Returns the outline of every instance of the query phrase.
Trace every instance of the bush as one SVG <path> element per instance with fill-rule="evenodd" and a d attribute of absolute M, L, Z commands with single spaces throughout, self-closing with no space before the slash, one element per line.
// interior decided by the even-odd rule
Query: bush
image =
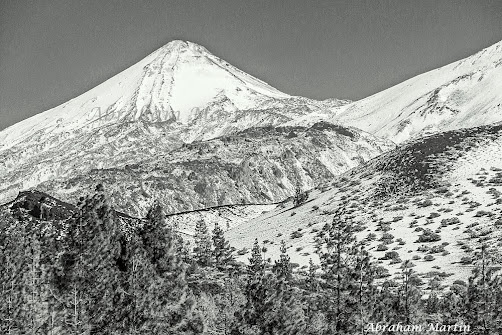
<path fill-rule="evenodd" d="M 382 259 L 385 260 L 397 260 L 399 259 L 399 255 L 398 252 L 394 251 L 389 251 L 388 253 L 387 251 Z"/>
<path fill-rule="evenodd" d="M 388 250 L 388 247 L 387 246 L 383 244 L 379 244 L 377 247 L 376 251 L 384 251 Z"/>
<path fill-rule="evenodd" d="M 415 242 L 418 243 L 431 242 L 440 241 L 441 239 L 440 235 L 436 233 L 429 229 L 425 229 L 419 237 L 417 241 Z"/>
<path fill-rule="evenodd" d="M 435 253 L 440 253 L 445 251 L 443 245 L 435 245 L 437 246 L 433 246 L 430 250 L 430 253 L 434 254 Z"/>
<path fill-rule="evenodd" d="M 385 243 L 390 244 L 394 238 L 394 237 L 392 234 L 388 233 L 383 233 L 383 234 L 380 240 L 384 242 Z"/>
<path fill-rule="evenodd" d="M 428 199 L 421 202 L 417 203 L 417 206 L 420 207 L 428 207 L 433 205 L 432 201 L 429 199 Z"/>
<path fill-rule="evenodd" d="M 441 226 L 444 227 L 451 225 L 460 223 L 460 221 L 458 217 L 451 217 L 453 218 L 443 219 L 441 221 Z"/>
<path fill-rule="evenodd" d="M 366 238 L 368 241 L 374 241 L 376 238 L 376 234 L 372 233 L 369 233 Z"/>
<path fill-rule="evenodd" d="M 243 248 L 237 251 L 238 256 L 239 255 L 245 255 L 248 251 L 248 249 L 247 248 Z"/>
<path fill-rule="evenodd" d="M 472 264 L 473 261 L 471 257 L 465 256 L 461 258 L 460 263 L 464 264 L 465 265 Z"/>
<path fill-rule="evenodd" d="M 296 231 L 292 232 L 290 236 L 292 240 L 293 239 L 300 238 L 304 235 L 299 231 Z"/>

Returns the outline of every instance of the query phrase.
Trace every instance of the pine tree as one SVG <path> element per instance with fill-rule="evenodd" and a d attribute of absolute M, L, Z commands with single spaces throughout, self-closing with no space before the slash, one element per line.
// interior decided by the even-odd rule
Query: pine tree
<path fill-rule="evenodd" d="M 364 335 L 364 329 L 368 323 L 369 319 L 369 315 L 371 315 L 373 305 L 372 297 L 377 293 L 373 284 L 376 274 L 376 270 L 371 256 L 363 244 L 357 243 L 353 251 L 356 255 L 355 271 L 354 272 L 355 276 L 354 278 L 357 282 L 357 286 L 351 288 L 350 292 L 357 296 L 357 302 L 358 318 L 359 328 Z"/>
<path fill-rule="evenodd" d="M 288 256 L 285 242 L 283 240 L 281 241 L 280 252 L 281 252 L 279 260 L 276 260 L 273 269 L 273 271 L 279 279 L 290 280 L 292 276 L 292 266 L 290 262 L 290 257 Z"/>
<path fill-rule="evenodd" d="M 0 330 L 2 334 L 17 334 L 22 333 L 25 329 L 24 321 L 22 317 L 24 308 L 23 280 L 23 273 L 27 271 L 27 263 L 25 258 L 23 257 L 25 244 L 24 241 L 24 226 L 20 225 L 9 215 L 3 212 L 0 221 L 0 287 L 2 295 L 0 301 Z"/>
<path fill-rule="evenodd" d="M 321 265 L 323 282 L 323 296 L 320 307 L 325 315 L 331 332 L 339 334 L 351 334 L 361 330 L 362 316 L 364 312 L 363 299 L 366 290 L 371 288 L 371 275 L 372 271 L 367 253 L 362 254 L 362 245 L 356 241 L 355 235 L 356 229 L 354 222 L 345 212 L 342 206 L 333 213 L 333 220 L 325 225 L 316 238 L 317 250 Z"/>
<path fill-rule="evenodd" d="M 43 302 L 41 300 L 41 287 L 42 289 L 41 276 L 42 271 L 41 262 L 41 246 L 39 234 L 33 229 L 25 230 L 26 235 L 24 239 L 26 243 L 23 247 L 24 251 L 23 257 L 25 258 L 26 270 L 23 275 L 22 281 L 22 285 L 24 289 L 24 303 L 25 309 L 22 317 L 26 332 L 33 334 L 40 330 L 44 322 Z"/>
<path fill-rule="evenodd" d="M 198 334 L 204 332 L 204 325 L 195 308 L 195 299 L 187 284 L 186 277 L 186 266 L 180 254 L 180 248 L 183 244 L 171 228 L 167 227 L 162 207 L 157 201 L 147 214 L 147 221 L 139 233 L 142 245 L 136 253 L 138 258 L 136 271 L 137 275 L 136 283 L 142 284 L 136 286 L 139 291 L 134 302 L 139 310 L 140 328 L 144 333 L 157 334 Z"/>
<path fill-rule="evenodd" d="M 225 239 L 223 230 L 219 226 L 216 222 L 213 232 L 212 239 L 213 245 L 213 249 L 212 253 L 214 264 L 217 268 L 222 269 L 226 268 L 235 261 L 232 254 L 232 250 L 227 240 Z"/>
<path fill-rule="evenodd" d="M 317 243 L 317 251 L 320 260 L 326 285 L 325 289 L 329 299 L 323 301 L 325 305 L 324 307 L 327 319 L 333 332 L 339 333 L 347 327 L 347 323 L 344 323 L 344 318 L 342 314 L 344 310 L 352 314 L 351 308 L 348 308 L 346 298 L 347 298 L 346 291 L 349 284 L 347 281 L 352 277 L 349 266 L 350 262 L 349 256 L 351 246 L 355 242 L 354 231 L 351 222 L 346 220 L 344 211 L 340 209 L 334 213 L 332 222 L 325 225 L 318 236 Z"/>
<path fill-rule="evenodd" d="M 251 258 L 249 258 L 249 261 L 248 270 L 251 275 L 261 275 L 264 273 L 265 267 L 265 263 L 262 256 L 261 249 L 259 243 L 257 239 L 256 238 L 251 252 Z"/>
<path fill-rule="evenodd" d="M 63 330 L 74 333 L 119 331 L 122 316 L 114 304 L 121 304 L 124 299 L 125 292 L 122 283 L 125 269 L 121 268 L 122 260 L 122 244 L 123 236 L 119 226 L 116 214 L 102 188 L 98 186 L 96 195 L 87 198 L 79 209 L 79 213 L 70 225 L 66 250 L 60 259 L 61 265 L 56 274 L 56 285 L 66 301 L 63 308 L 66 314 Z"/>
<path fill-rule="evenodd" d="M 499 334 L 502 329 L 502 309 L 501 305 L 502 301 L 502 276 L 498 273 L 501 267 L 496 265 L 494 261 L 497 255 L 496 251 L 488 253 L 488 249 L 486 245 L 481 245 L 481 251 L 478 255 L 477 263 L 472 275 L 469 279 L 467 288 L 466 303 L 466 323 L 471 325 L 473 334 Z"/>
<path fill-rule="evenodd" d="M 293 198 L 293 203 L 294 207 L 297 207 L 301 205 L 307 201 L 308 199 L 308 192 L 302 192 L 300 183 L 297 183 L 295 190 L 295 194 Z"/>
<path fill-rule="evenodd" d="M 419 288 L 420 280 L 417 275 L 413 268 L 415 265 L 409 260 L 407 260 L 402 263 L 401 268 L 401 277 L 402 283 L 399 289 L 399 293 L 401 310 L 402 321 L 408 324 L 412 323 L 418 311 L 422 294 Z"/>
<path fill-rule="evenodd" d="M 198 265 L 205 267 L 210 265 L 211 261 L 211 239 L 206 224 L 203 219 L 196 222 L 195 233 L 194 240 L 195 238 L 194 258 Z"/>
<path fill-rule="evenodd" d="M 467 294 L 467 283 L 458 280 L 451 284 L 448 289 L 444 292 L 442 297 L 440 300 L 440 311 L 444 321 L 442 322 L 445 324 L 460 324 L 466 322 L 466 313 L 467 309 L 466 305 L 468 301 Z"/>
<path fill-rule="evenodd" d="M 318 268 L 318 266 L 314 264 L 313 260 L 310 257 L 309 262 L 309 264 L 307 276 L 307 284 L 309 289 L 314 292 L 317 291 L 318 287 L 318 282 L 316 276 L 316 272 Z"/>
<path fill-rule="evenodd" d="M 236 313 L 236 319 L 231 331 L 231 335 L 272 334 L 295 335 L 304 334 L 306 327 L 306 321 L 302 305 L 299 298 L 296 294 L 294 289 L 285 284 L 284 280 L 281 280 L 270 274 L 261 276 L 252 276 L 249 281 L 246 287 L 246 296 L 247 300 L 246 304 L 240 311 Z"/>
<path fill-rule="evenodd" d="M 432 279 L 431 279 L 429 284 L 430 290 L 430 292 L 426 302 L 425 308 L 425 312 L 429 315 L 435 314 L 439 312 L 440 306 L 440 302 L 439 295 L 441 292 L 440 282 L 438 278 L 434 278 Z"/>

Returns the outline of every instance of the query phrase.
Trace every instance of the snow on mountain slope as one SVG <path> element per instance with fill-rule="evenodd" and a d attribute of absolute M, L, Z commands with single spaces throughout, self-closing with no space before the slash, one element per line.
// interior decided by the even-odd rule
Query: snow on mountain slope
<path fill-rule="evenodd" d="M 55 133 L 89 127 L 94 128 L 103 124 L 121 121 L 135 121 L 141 119 L 148 121 L 162 121 L 175 120 L 185 123 L 193 116 L 193 108 L 200 108 L 206 105 L 219 95 L 224 95 L 239 109 L 248 109 L 267 99 L 274 98 L 288 98 L 289 96 L 275 89 L 263 82 L 241 71 L 208 52 L 205 48 L 191 42 L 173 41 L 154 52 L 136 64 L 80 96 L 68 102 L 12 126 L 0 133 L 0 145 L 5 149 L 41 130 Z"/>
<path fill-rule="evenodd" d="M 378 136 L 392 140 L 397 143 L 432 132 L 450 130 L 488 124 L 502 120 L 502 41 L 467 58 L 415 77 L 395 86 L 349 105 L 334 109 L 336 122 L 353 126 L 362 129 Z"/>
<path fill-rule="evenodd" d="M 18 123 L 0 132 L 0 203 L 13 199 L 19 191 L 35 187 L 40 183 L 55 178 L 67 178 L 96 169 L 109 168 L 131 164 L 177 149 L 184 143 L 226 135 L 251 127 L 281 124 L 304 115 L 338 106 L 346 102 L 336 100 L 316 101 L 300 97 L 292 97 L 247 74 L 208 52 L 205 48 L 190 42 L 173 41 L 151 54 L 141 61 L 89 91 L 59 106 Z"/>
<path fill-rule="evenodd" d="M 245 223 L 230 229 L 226 234 L 232 245 L 250 249 L 256 237 L 261 242 L 267 240 L 268 257 L 278 258 L 280 241 L 285 240 L 292 260 L 303 265 L 308 264 L 309 257 L 316 261 L 314 241 L 317 233 L 326 222 L 333 220 L 333 212 L 342 205 L 349 215 L 362 224 L 363 230 L 357 234 L 359 239 L 366 239 L 374 256 L 393 273 L 399 272 L 401 262 L 410 259 L 415 263 L 417 271 L 423 273 L 423 277 L 438 276 L 449 282 L 467 277 L 472 267 L 470 260 L 480 249 L 481 245 L 486 244 L 492 256 L 501 257 L 500 250 L 502 246 L 502 122 L 491 125 L 445 132 L 410 141 L 396 149 L 383 154 L 339 176 L 329 185 L 319 187 L 310 192 L 307 202 L 295 208 L 291 201 Z M 395 251 L 398 256 L 386 257 L 386 252 Z M 250 255 L 242 255 L 243 260 Z"/>
<path fill-rule="evenodd" d="M 309 127 L 256 127 L 211 140 L 192 142 L 168 153 L 161 154 L 128 164 L 107 169 L 96 169 L 51 180 L 37 185 L 37 189 L 42 190 L 70 203 L 77 203 L 78 198 L 90 190 L 98 183 L 105 185 L 117 209 L 135 216 L 143 217 L 154 199 L 159 200 L 168 213 L 173 213 L 229 204 L 266 204 L 281 201 L 294 194 L 296 188 L 309 189 L 331 180 L 336 176 L 359 164 L 393 148 L 394 144 L 354 128 L 348 128 L 326 123 L 319 123 Z"/>

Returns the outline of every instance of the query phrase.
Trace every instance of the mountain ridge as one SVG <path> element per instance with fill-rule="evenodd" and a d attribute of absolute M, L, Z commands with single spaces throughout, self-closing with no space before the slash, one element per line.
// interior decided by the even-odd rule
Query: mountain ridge
<path fill-rule="evenodd" d="M 398 143 L 429 133 L 485 125 L 502 120 L 502 40 L 470 56 L 463 59 L 413 77 L 389 88 L 343 107 L 334 109 L 335 116 L 333 121 L 362 129 L 380 137 L 384 137 Z"/>

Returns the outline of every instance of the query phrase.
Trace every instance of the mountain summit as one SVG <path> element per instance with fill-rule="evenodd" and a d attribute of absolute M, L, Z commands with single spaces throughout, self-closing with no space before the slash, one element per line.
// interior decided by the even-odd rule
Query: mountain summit
<path fill-rule="evenodd" d="M 0 148 L 5 148 L 30 138 L 34 134 L 40 131 L 56 133 L 85 128 L 96 128 L 108 123 L 135 121 L 162 122 L 168 121 L 186 123 L 195 117 L 196 113 L 212 102 L 225 100 L 237 109 L 249 109 L 266 100 L 273 98 L 288 98 L 289 96 L 238 69 L 210 53 L 207 49 L 194 43 L 175 40 L 157 50 L 136 64 L 87 92 L 61 105 L 16 124 L 0 132 Z"/>

